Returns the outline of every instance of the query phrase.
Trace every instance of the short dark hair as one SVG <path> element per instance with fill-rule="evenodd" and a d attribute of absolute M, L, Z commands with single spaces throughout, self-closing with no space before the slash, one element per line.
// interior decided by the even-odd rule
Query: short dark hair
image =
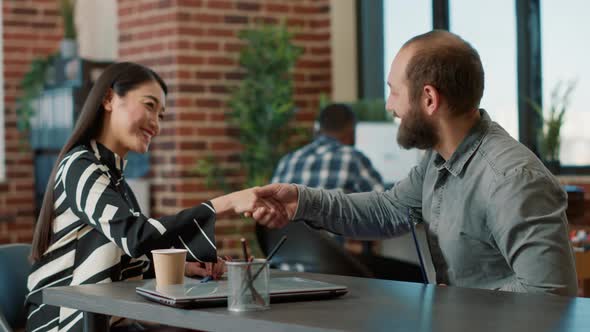
<path fill-rule="evenodd" d="M 424 85 L 433 85 L 445 99 L 451 111 L 457 115 L 478 107 L 483 94 L 484 86 L 484 71 L 478 52 L 467 42 L 458 36 L 447 31 L 441 30 L 434 30 L 427 33 L 414 37 L 404 44 L 403 48 L 416 45 L 414 52 L 406 67 L 406 77 L 409 83 L 410 98 L 415 102 L 421 96 Z"/>
<path fill-rule="evenodd" d="M 346 128 L 351 125 L 354 125 L 356 122 L 356 116 L 352 109 L 349 105 L 345 104 L 337 103 L 326 105 L 321 111 L 318 120 L 319 120 L 320 130 L 330 132 L 336 132 Z"/>

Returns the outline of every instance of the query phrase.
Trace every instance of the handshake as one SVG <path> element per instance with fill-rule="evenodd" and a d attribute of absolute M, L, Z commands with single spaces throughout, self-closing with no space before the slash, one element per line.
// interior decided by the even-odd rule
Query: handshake
<path fill-rule="evenodd" d="M 293 218 L 298 206 L 298 190 L 296 186 L 292 184 L 271 184 L 261 187 L 255 187 L 231 193 L 215 198 L 210 201 L 218 217 L 235 214 L 240 214 L 254 219 L 262 225 L 272 228 L 278 228 L 286 226 L 289 221 Z M 185 276 L 191 276 L 210 277 L 213 279 L 217 279 L 223 275 L 226 271 L 225 261 L 231 261 L 231 257 L 219 258 L 216 263 L 206 262 L 187 262 L 185 265 Z"/>
<path fill-rule="evenodd" d="M 235 192 L 212 199 L 211 202 L 216 211 L 218 217 L 231 214 L 241 214 L 247 217 L 251 217 L 260 224 L 272 228 L 278 228 L 283 227 L 293 218 L 298 206 L 298 190 L 296 186 L 292 184 L 272 184 L 261 187 L 255 187 Z"/>

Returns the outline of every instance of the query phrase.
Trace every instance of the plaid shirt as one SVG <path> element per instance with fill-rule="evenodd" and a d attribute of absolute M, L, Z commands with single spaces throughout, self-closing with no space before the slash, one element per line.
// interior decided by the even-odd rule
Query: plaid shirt
<path fill-rule="evenodd" d="M 292 183 L 301 184 L 311 187 L 330 189 L 340 189 L 348 193 L 353 192 L 382 191 L 384 188 L 380 174 L 373 168 L 370 161 L 364 154 L 350 146 L 344 145 L 335 139 L 322 135 L 309 144 L 283 157 L 280 161 L 271 182 Z"/>

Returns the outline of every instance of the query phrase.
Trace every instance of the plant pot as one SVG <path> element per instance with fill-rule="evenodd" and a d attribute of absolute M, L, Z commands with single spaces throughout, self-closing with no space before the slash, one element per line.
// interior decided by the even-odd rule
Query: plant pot
<path fill-rule="evenodd" d="M 559 160 L 545 160 L 544 163 L 546 167 L 552 174 L 557 175 L 561 172 L 560 171 L 561 165 Z"/>
<path fill-rule="evenodd" d="M 78 47 L 77 43 L 75 39 L 63 39 L 60 43 L 60 53 L 62 58 L 67 59 L 77 57 L 78 51 Z"/>

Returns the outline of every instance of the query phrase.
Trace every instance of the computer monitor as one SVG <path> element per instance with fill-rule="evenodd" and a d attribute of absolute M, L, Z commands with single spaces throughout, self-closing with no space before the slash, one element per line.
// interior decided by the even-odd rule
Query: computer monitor
<path fill-rule="evenodd" d="M 356 126 L 356 140 L 355 147 L 369 158 L 374 168 L 380 173 L 383 178 L 384 183 L 389 184 L 394 183 L 406 177 L 411 169 L 418 163 L 422 155 L 421 151 L 416 149 L 406 150 L 401 148 L 398 144 L 396 139 L 398 127 L 396 124 L 388 122 L 358 122 Z"/>

